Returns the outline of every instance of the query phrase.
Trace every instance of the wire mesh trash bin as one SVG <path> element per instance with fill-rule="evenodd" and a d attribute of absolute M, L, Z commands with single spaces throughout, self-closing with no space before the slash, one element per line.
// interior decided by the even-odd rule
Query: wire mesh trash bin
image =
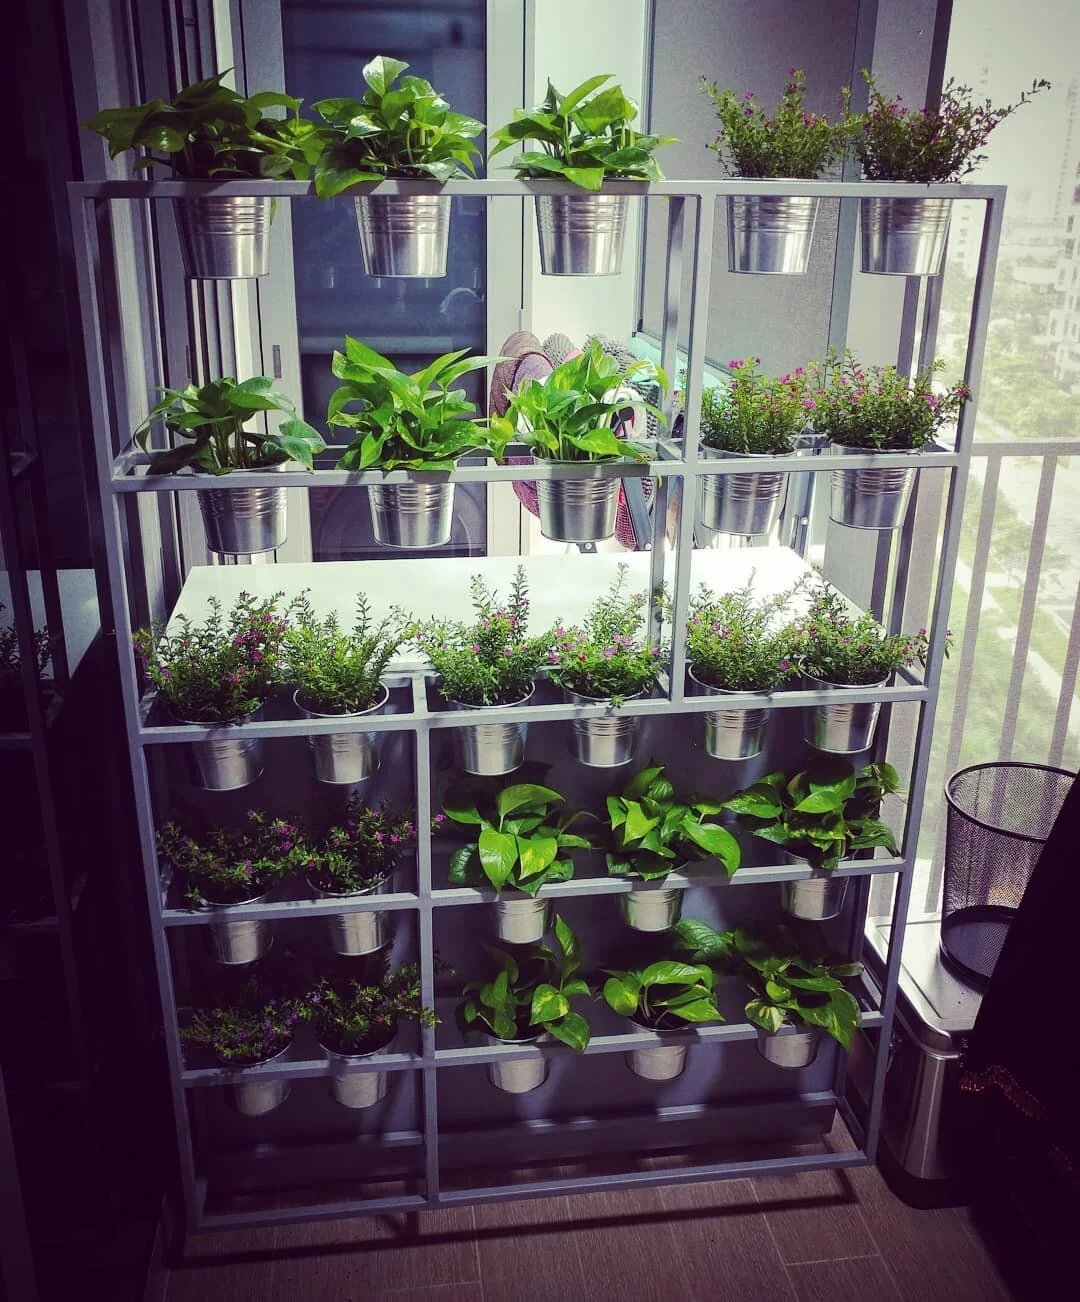
<path fill-rule="evenodd" d="M 1075 776 L 1066 770 L 1031 764 L 1000 762 L 973 766 L 956 772 L 946 783 L 947 820 L 940 950 L 944 961 L 957 974 L 981 989 L 987 985 L 1031 874 Z"/>

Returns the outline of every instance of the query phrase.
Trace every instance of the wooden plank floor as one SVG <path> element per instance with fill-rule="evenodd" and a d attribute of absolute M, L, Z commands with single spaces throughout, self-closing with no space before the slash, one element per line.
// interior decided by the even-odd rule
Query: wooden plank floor
<path fill-rule="evenodd" d="M 860 1168 L 671 1187 L 557 1197 L 420 1213 L 410 1228 L 405 1218 L 370 1218 L 192 1237 L 168 1284 L 167 1302 L 546 1302 L 805 1302 L 1006 1302 L 1012 1295 L 963 1209 L 916 1211 L 893 1196 L 875 1168 Z M 847 1135 L 834 1130 L 830 1144 L 847 1148 Z"/>

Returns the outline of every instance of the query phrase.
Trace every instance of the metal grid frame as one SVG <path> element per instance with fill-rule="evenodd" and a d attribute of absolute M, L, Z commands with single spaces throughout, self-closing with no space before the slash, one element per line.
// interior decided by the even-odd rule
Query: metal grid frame
<path fill-rule="evenodd" d="M 208 1187 L 196 1168 L 186 1091 L 241 1079 L 301 1078 L 328 1074 L 327 1061 L 287 1061 L 235 1072 L 186 1069 L 176 1021 L 168 931 L 209 920 L 169 906 L 157 870 L 147 748 L 205 739 L 213 730 L 189 726 L 149 727 L 149 699 L 141 699 L 132 651 L 129 528 L 138 527 L 133 494 L 195 491 L 199 482 L 183 475 L 148 479 L 138 471 L 145 461 L 118 432 L 132 427 L 117 406 L 107 366 L 107 211 L 110 201 L 170 199 L 221 192 L 213 182 L 70 183 L 69 194 L 88 367 L 97 467 L 106 514 L 105 540 L 146 887 L 149 898 L 185 1206 L 190 1230 L 222 1229 L 574 1192 L 872 1163 L 880 1127 L 889 1042 L 929 755 L 975 416 L 974 399 L 961 410 L 955 451 L 926 452 L 918 466 L 949 471 L 947 506 L 933 597 L 929 656 L 923 679 L 902 672 L 902 686 L 845 692 L 848 701 L 903 702 L 920 706 L 902 854 L 853 864 L 841 871 L 858 880 L 848 952 L 858 954 L 872 875 L 896 873 L 890 948 L 880 989 L 864 986 L 865 1025 L 877 1034 L 873 1082 L 865 1120 L 855 1116 L 843 1094 L 844 1056 L 839 1054 L 833 1090 L 805 1099 L 837 1107 L 855 1138 L 856 1151 L 704 1164 L 688 1168 L 466 1188 L 440 1187 L 437 1073 L 460 1065 L 566 1053 L 563 1045 L 439 1049 L 433 1028 L 422 1029 L 421 1052 L 391 1054 L 348 1069 L 419 1072 L 423 1098 L 423 1131 L 385 1137 L 396 1144 L 423 1144 L 425 1192 L 233 1213 L 206 1211 Z M 661 361 L 672 375 L 678 359 L 683 258 L 692 260 L 683 447 L 660 438 L 655 460 L 644 466 L 466 466 L 438 479 L 465 482 L 577 477 L 658 476 L 650 566 L 653 591 L 665 576 L 664 532 L 672 484 L 683 487 L 675 546 L 672 627 L 684 627 L 688 609 L 697 477 L 778 467 L 770 459 L 700 460 L 697 439 L 716 200 L 729 195 L 808 195 L 848 201 L 877 195 L 977 199 L 985 204 L 980 257 L 968 337 L 965 382 L 978 394 L 1005 190 L 999 186 L 739 180 L 608 183 L 607 192 L 669 199 Z M 417 917 L 424 1003 L 434 1006 L 433 922 L 435 908 L 484 902 L 494 896 L 486 890 L 433 888 L 431 838 L 424 834 L 417 845 L 417 890 L 364 901 L 290 901 L 231 909 L 230 917 L 305 917 L 363 907 L 411 912 Z M 430 744 L 434 731 L 460 724 L 460 716 L 429 710 L 423 673 L 400 680 L 412 689 L 412 712 L 357 721 L 285 720 L 244 725 L 250 736 L 306 736 L 323 732 L 407 730 L 414 734 L 417 826 L 431 826 Z M 625 703 L 626 714 L 693 713 L 710 709 L 710 701 L 685 694 L 685 645 L 676 637 L 662 697 Z M 532 195 L 575 192 L 563 182 L 453 181 L 433 190 L 451 196 L 528 198 Z M 539 706 L 501 710 L 501 720 L 527 722 L 600 715 L 602 706 Z M 726 704 L 794 708 L 825 701 L 828 693 L 799 691 L 777 695 L 732 694 Z M 228 182 L 228 194 L 302 198 L 314 192 L 306 182 Z M 714 878 L 716 889 L 808 876 L 810 869 L 780 865 L 744 870 L 731 882 Z M 431 479 L 423 475 L 318 471 L 317 483 L 346 486 Z M 581 879 L 542 888 L 542 896 L 616 893 L 633 889 L 628 882 Z M 663 1042 L 655 1031 L 594 1038 L 586 1053 L 613 1053 Z M 702 1042 L 748 1040 L 757 1032 L 747 1023 L 726 1023 L 680 1033 Z M 428 182 L 394 181 L 356 188 L 357 193 L 432 193 Z M 911 464 L 905 454 L 845 458 L 844 468 Z M 892 609 L 901 609 L 907 577 L 902 555 L 893 584 Z M 798 468 L 816 477 L 834 467 L 830 457 L 809 458 Z M 275 473 L 275 485 L 311 487 L 309 474 Z M 232 473 L 231 486 L 263 485 L 267 475 Z M 669 884 L 684 889 L 702 880 L 678 873 Z M 890 549 L 878 545 L 878 570 L 886 568 Z M 908 298 L 920 285 L 909 279 Z"/>

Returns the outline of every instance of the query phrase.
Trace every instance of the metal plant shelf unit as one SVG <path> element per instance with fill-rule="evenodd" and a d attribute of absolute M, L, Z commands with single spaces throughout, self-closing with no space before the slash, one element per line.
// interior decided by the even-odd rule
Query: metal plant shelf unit
<path fill-rule="evenodd" d="M 383 1071 L 418 1082 L 422 1093 L 422 1129 L 387 1132 L 385 1147 L 420 1147 L 423 1170 L 403 1192 L 249 1210 L 214 1210 L 214 1191 L 199 1168 L 187 1105 L 188 1094 L 239 1080 L 299 1080 L 329 1076 L 330 1061 L 319 1057 L 286 1059 L 242 1073 L 186 1066 L 178 1031 L 169 938 L 210 924 L 210 912 L 173 906 L 158 877 L 149 761 L 175 745 L 210 737 L 213 729 L 153 723 L 152 699 L 141 697 L 132 654 L 134 561 L 138 495 L 184 494 L 205 486 L 189 474 L 149 478 L 146 456 L 131 444 L 132 419 L 121 382 L 110 382 L 117 308 L 112 283 L 111 209 L 121 201 L 156 207 L 177 198 L 223 194 L 314 202 L 308 183 L 248 181 L 213 183 L 129 181 L 69 186 L 95 432 L 97 471 L 107 513 L 105 534 L 146 884 L 149 899 L 188 1224 L 192 1230 L 311 1220 L 568 1192 L 857 1165 L 873 1161 L 880 1125 L 888 1048 L 945 639 L 946 624 L 974 426 L 974 400 L 960 414 L 955 448 L 925 452 L 917 466 L 947 476 L 947 508 L 932 606 L 930 649 L 924 677 L 900 673 L 896 686 L 847 692 L 845 701 L 908 702 L 918 711 L 918 732 L 901 853 L 847 864 L 839 871 L 857 886 L 845 933 L 850 954 L 857 955 L 871 877 L 896 874 L 890 948 L 881 989 L 861 989 L 865 1026 L 877 1039 L 871 1102 L 863 1119 L 855 1117 L 844 1096 L 844 1055 L 838 1055 L 832 1089 L 795 1095 L 795 1103 L 839 1109 L 857 1145 L 853 1152 L 711 1162 L 670 1170 L 629 1170 L 620 1174 L 456 1187 L 445 1178 L 440 1150 L 470 1130 L 440 1124 L 440 1083 L 477 1064 L 537 1056 L 565 1061 L 564 1045 L 454 1047 L 433 1027 L 419 1032 L 419 1052 L 393 1053 L 348 1070 Z M 843 258 L 854 255 L 855 199 L 880 196 L 978 200 L 984 205 L 981 248 L 969 330 L 965 381 L 977 395 L 1004 199 L 1001 186 L 738 180 L 609 183 L 607 192 L 668 200 L 661 359 L 670 375 L 680 360 L 680 323 L 688 327 L 684 441 L 657 438 L 648 464 L 591 466 L 507 465 L 474 459 L 446 476 L 341 472 L 231 473 L 227 486 L 348 487 L 411 481 L 481 483 L 569 478 L 653 477 L 656 481 L 648 590 L 656 593 L 669 563 L 674 567 L 671 627 L 684 628 L 689 603 L 697 479 L 702 476 L 784 469 L 813 480 L 838 465 L 830 456 L 807 456 L 791 466 L 767 457 L 726 461 L 701 458 L 697 440 L 716 203 L 728 195 L 803 195 L 841 201 L 843 238 L 834 284 L 848 284 Z M 285 898 L 232 908 L 221 915 L 236 920 L 318 918 L 364 907 L 412 919 L 416 928 L 424 1003 L 435 1005 L 434 926 L 448 909 L 490 903 L 490 890 L 437 886 L 431 836 L 419 837 L 413 888 L 363 900 Z M 446 729 L 461 725 L 461 716 L 431 708 L 427 674 L 412 669 L 394 681 L 412 704 L 407 712 L 350 720 L 272 718 L 244 727 L 250 737 L 283 739 L 359 731 L 412 737 L 417 826 L 431 827 L 432 748 Z M 576 193 L 564 183 L 483 179 L 436 186 L 411 180 L 354 187 L 357 193 L 422 194 L 526 200 L 535 195 Z M 684 640 L 677 637 L 658 694 L 623 706 L 633 716 L 692 715 L 717 709 L 716 699 L 687 694 Z M 796 865 L 748 866 L 729 882 L 722 872 L 674 874 L 667 884 L 683 892 L 704 885 L 721 892 L 807 877 L 810 869 Z M 541 897 L 563 901 L 622 895 L 635 888 L 626 880 L 581 877 L 542 888 Z M 520 1119 L 513 1134 L 579 1134 L 583 1154 L 603 1117 Z M 604 708 L 539 703 L 501 711 L 501 720 L 539 723 L 600 716 Z M 585 1053 L 594 1060 L 664 1042 L 665 1036 L 645 1031 L 618 1035 L 597 1034 Z M 821 692 L 796 691 L 768 696 L 741 694 L 724 698 L 724 706 L 766 706 L 782 712 L 831 699 Z M 751 1041 L 756 1029 L 737 1019 L 689 1032 L 691 1043 L 717 1046 Z M 896 554 L 892 607 L 899 609 L 907 580 L 905 553 L 914 515 L 910 512 Z M 908 456 L 845 457 L 844 469 L 912 464 Z M 661 545 L 674 490 L 684 487 L 673 549 Z M 650 1109 L 650 1116 L 704 1116 L 712 1105 Z M 778 1101 L 724 1105 L 770 1116 Z M 680 303 L 684 258 L 691 268 L 689 303 Z M 907 282 L 908 295 L 918 297 L 919 282 Z"/>

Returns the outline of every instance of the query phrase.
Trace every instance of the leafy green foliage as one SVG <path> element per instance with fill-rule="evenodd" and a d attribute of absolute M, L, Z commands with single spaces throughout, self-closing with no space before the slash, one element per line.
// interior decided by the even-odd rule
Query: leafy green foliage
<path fill-rule="evenodd" d="M 264 894 L 302 868 L 308 848 L 296 824 L 283 818 L 270 819 L 264 812 L 254 809 L 247 811 L 247 825 L 239 830 L 218 829 L 208 836 L 195 836 L 187 833 L 171 820 L 155 833 L 160 866 L 183 881 L 185 901 L 195 907 L 235 904 Z"/>
<path fill-rule="evenodd" d="M 352 894 L 373 888 L 385 879 L 393 869 L 399 855 L 415 841 L 416 829 L 412 816 L 397 813 L 386 803 L 376 807 L 365 804 L 358 795 L 350 800 L 344 822 L 330 828 L 316 844 L 305 844 L 299 867 L 312 885 L 321 890 L 336 894 Z"/>
<path fill-rule="evenodd" d="M 663 421 L 662 413 L 636 395 L 631 396 L 621 387 L 634 376 L 657 382 L 666 393 L 669 383 L 663 370 L 651 361 L 640 359 L 623 368 L 617 359 L 605 353 L 599 341 L 594 339 L 580 356 L 569 358 L 554 369 L 543 381 L 533 379 L 509 394 L 506 415 L 490 417 L 490 427 L 497 456 L 502 456 L 510 442 L 524 443 L 536 457 L 544 460 L 604 462 L 629 459 L 648 461 L 648 449 L 617 436 L 616 429 L 630 410 L 648 410 Z"/>
<path fill-rule="evenodd" d="M 481 1025 L 497 1038 L 508 1041 L 530 1039 L 545 1031 L 581 1053 L 587 1045 L 591 1034 L 587 1020 L 571 1006 L 572 997 L 594 993 L 587 981 L 577 974 L 580 968 L 580 951 L 576 937 L 562 918 L 556 914 L 554 921 L 556 948 L 541 943 L 531 947 L 520 957 L 493 946 L 484 946 L 498 968 L 492 979 L 470 982 L 464 989 L 461 1013 L 466 1026 Z"/>
<path fill-rule="evenodd" d="M 391 1040 L 401 1020 L 413 1020 L 432 1028 L 439 1020 L 433 1010 L 424 1006 L 422 1000 L 419 967 L 414 964 L 403 964 L 391 973 L 388 960 L 381 978 L 374 984 L 365 984 L 355 979 L 343 983 L 323 979 L 300 1002 L 301 1017 L 313 1024 L 321 1045 L 333 1052 L 349 1055 L 358 1055 L 375 1051 Z"/>
<path fill-rule="evenodd" d="M 498 892 L 508 885 L 534 898 L 544 883 L 571 879 L 574 865 L 565 852 L 575 848 L 591 848 L 590 840 L 569 830 L 584 814 L 555 815 L 554 809 L 564 798 L 550 788 L 534 784 L 513 784 L 494 792 L 478 783 L 451 790 L 444 803 L 444 813 L 457 823 L 478 828 L 476 842 L 457 850 L 450 858 L 449 879 L 453 885 L 482 882 L 485 878 Z"/>
<path fill-rule="evenodd" d="M 869 92 L 869 104 L 865 113 L 855 113 L 850 110 L 851 88 L 844 89 L 845 126 L 867 179 L 926 183 L 955 181 L 975 170 L 987 157 L 974 151 L 982 148 L 997 125 L 1051 84 L 1044 79 L 1034 80 L 1029 91 L 1022 92 L 1017 102 L 995 109 L 988 98 L 981 105 L 972 98 L 973 90 L 950 79 L 942 90 L 938 107 L 910 112 L 903 104 L 902 97 L 886 98 L 876 85 L 868 69 L 861 70 Z"/>
<path fill-rule="evenodd" d="M 0 697 L 20 690 L 21 668 L 21 656 L 17 632 L 13 624 L 0 628 Z M 36 676 L 40 678 L 49 662 L 51 651 L 51 640 L 47 629 L 42 628 L 33 631 L 34 666 Z M 6 609 L 5 603 L 0 602 L 0 611 Z"/>
<path fill-rule="evenodd" d="M 470 591 L 476 619 L 471 626 L 454 620 L 436 619 L 417 626 L 411 632 L 441 679 L 439 689 L 444 698 L 470 706 L 502 705 L 521 701 L 531 692 L 535 678 L 552 644 L 552 633 L 528 637 L 529 602 L 525 571 L 520 565 L 516 570 L 510 598 L 505 607 L 499 603 L 497 595 L 478 574 L 471 579 Z"/>
<path fill-rule="evenodd" d="M 742 588 L 717 595 L 703 583 L 691 596 L 686 641 L 687 657 L 695 677 L 707 685 L 729 691 L 771 692 L 791 679 L 799 669 L 789 644 L 789 635 L 778 624 L 778 617 L 802 586 L 802 582 L 771 598 L 761 599 L 755 594 L 752 581 Z"/>
<path fill-rule="evenodd" d="M 232 723 L 240 720 L 260 706 L 280 678 L 283 641 L 296 600 L 279 609 L 283 591 L 259 602 L 248 593 L 240 593 L 226 621 L 218 597 L 208 597 L 209 614 L 201 624 L 182 614 L 174 617 L 170 632 L 160 622 L 134 633 L 134 645 L 137 658 L 148 679 L 180 720 L 203 723 Z"/>
<path fill-rule="evenodd" d="M 648 880 L 663 878 L 686 857 L 702 858 L 714 855 L 731 878 L 740 865 L 740 848 L 732 834 L 712 820 L 721 813 L 724 805 L 703 800 L 680 803 L 676 801 L 674 789 L 659 765 L 642 770 L 631 779 L 620 795 L 607 797 L 607 809 L 613 847 L 605 856 L 609 873 L 620 876 L 633 875 Z"/>
<path fill-rule="evenodd" d="M 484 124 L 468 116 L 452 111 L 447 101 L 424 78 L 404 76 L 409 64 L 379 55 L 363 67 L 363 76 L 368 88 L 361 100 L 338 98 L 322 100 L 312 106 L 326 124 L 316 129 L 322 151 L 315 169 L 316 193 L 325 200 L 358 183 L 397 177 L 429 178 L 442 183 L 459 174 L 475 174 L 474 157 L 480 151 L 472 141 L 484 131 Z"/>
<path fill-rule="evenodd" d="M 706 147 L 715 150 L 727 175 L 755 178 L 777 177 L 815 179 L 842 157 L 847 147 L 848 127 L 845 120 L 830 123 L 825 116 L 808 113 L 805 107 L 806 80 L 803 71 L 794 68 L 780 101 L 771 118 L 750 91 L 740 97 L 732 90 L 723 90 L 702 75 L 699 80 L 701 90 L 712 101 L 721 126 L 717 138 Z"/>
<path fill-rule="evenodd" d="M 288 1047 L 302 1015 L 301 1003 L 294 999 L 273 999 L 260 1004 L 243 1004 L 192 1011 L 180 1028 L 181 1039 L 186 1043 L 208 1049 L 222 1066 L 240 1067 L 256 1065 L 274 1057 Z"/>
<path fill-rule="evenodd" d="M 423 369 L 408 376 L 363 342 L 346 336 L 345 353 L 333 352 L 332 373 L 344 383 L 330 395 L 327 424 L 354 430 L 353 439 L 339 461 L 343 468 L 363 471 L 371 468 L 452 471 L 458 459 L 467 453 L 488 450 L 488 438 L 473 417 L 477 409 L 462 389 L 450 387 L 463 375 L 486 366 L 492 359 L 466 356 L 468 349 L 441 355 Z"/>
<path fill-rule="evenodd" d="M 656 148 L 676 142 L 672 138 L 637 132 L 630 125 L 638 115 L 637 105 L 616 84 L 601 89 L 613 74 L 603 74 L 590 78 L 564 96 L 549 81 L 544 102 L 530 110 L 515 110 L 513 121 L 493 132 L 491 156 L 527 141 L 535 141 L 541 148 L 515 155 L 510 165 L 520 178 L 564 179 L 588 191 L 600 190 L 605 179 L 660 180 L 664 177 L 652 154 Z"/>
<path fill-rule="evenodd" d="M 886 763 L 867 765 L 856 774 L 849 762 L 833 757 L 819 757 L 809 768 L 788 780 L 782 772 L 770 773 L 723 803 L 723 808 L 731 810 L 754 826 L 754 835 L 787 848 L 792 854 L 805 858 L 815 867 L 831 870 L 857 850 L 884 847 L 895 853 L 896 847 L 893 831 L 878 818 L 883 797 L 898 790 L 899 778 L 894 768 Z"/>
<path fill-rule="evenodd" d="M 200 387 L 190 384 L 184 390 L 160 389 L 164 396 L 134 433 L 135 442 L 147 452 L 150 432 L 160 422 L 168 433 L 183 442 L 169 449 L 152 453 L 149 474 L 173 474 L 187 467 L 219 476 L 231 471 L 267 468 L 292 460 L 313 469 L 313 456 L 326 446 L 317 431 L 297 416 L 292 400 L 274 390 L 272 380 L 259 376 L 239 383 L 229 376 Z M 273 433 L 243 428 L 258 412 L 283 412 L 286 418 Z"/>
<path fill-rule="evenodd" d="M 757 371 L 761 358 L 733 359 L 727 363 L 733 374 L 728 385 L 704 389 L 701 402 L 700 431 L 702 445 L 708 448 L 742 454 L 783 455 L 792 452 L 809 419 L 804 367 L 778 378 L 760 375 Z"/>
<path fill-rule="evenodd" d="M 297 599 L 294 615 L 286 636 L 283 650 L 289 678 L 298 690 L 300 704 L 316 713 L 346 714 L 364 711 L 376 703 L 381 691 L 381 676 L 406 636 L 408 617 L 395 607 L 377 625 L 372 617 L 367 596 L 357 594 L 355 623 L 351 632 L 342 631 L 336 611 L 321 619 L 316 616 L 306 591 Z"/>
<path fill-rule="evenodd" d="M 823 584 L 814 591 L 808 613 L 788 628 L 785 635 L 789 654 L 806 674 L 827 682 L 848 685 L 874 684 L 887 680 L 899 667 L 925 663 L 929 644 L 925 628 L 914 634 L 890 634 L 867 612 L 853 612 L 849 604 L 837 590 Z M 948 655 L 951 634 L 947 634 L 945 649 Z"/>
<path fill-rule="evenodd" d="M 602 997 L 614 1011 L 650 1028 L 663 1028 L 677 1021 L 692 1023 L 724 1020 L 715 1003 L 713 970 L 706 964 L 691 964 L 675 960 L 661 960 L 641 970 L 611 972 L 602 989 Z"/>
<path fill-rule="evenodd" d="M 585 696 L 609 700 L 617 707 L 625 697 L 642 694 L 654 683 L 659 646 L 648 646 L 644 639 L 647 599 L 644 593 L 624 594 L 629 566 L 620 563 L 617 577 L 608 591 L 592 604 L 582 626 L 568 629 L 559 626 L 554 630 L 555 644 L 547 653 L 550 678 L 564 689 Z"/>
<path fill-rule="evenodd" d="M 970 390 L 960 383 L 942 393 L 934 390 L 934 377 L 944 366 L 938 361 L 913 378 L 899 373 L 895 365 L 862 367 L 848 350 L 842 356 L 831 350 L 824 364 L 812 363 L 806 369 L 806 382 L 809 387 L 808 410 L 815 431 L 837 444 L 880 451 L 914 450 L 924 447 L 945 424 L 954 422 L 963 404 L 971 397 Z"/>
<path fill-rule="evenodd" d="M 192 180 L 307 178 L 320 148 L 313 124 L 298 117 L 301 101 L 281 92 L 259 92 L 247 98 L 221 84 L 231 68 L 209 79 L 184 87 L 172 101 L 156 99 L 142 105 L 101 110 L 84 126 L 105 138 L 111 159 L 130 149 L 144 151 L 135 167 L 168 166 L 179 179 Z M 266 117 L 265 109 L 283 107 L 289 116 L 282 118 Z"/>

